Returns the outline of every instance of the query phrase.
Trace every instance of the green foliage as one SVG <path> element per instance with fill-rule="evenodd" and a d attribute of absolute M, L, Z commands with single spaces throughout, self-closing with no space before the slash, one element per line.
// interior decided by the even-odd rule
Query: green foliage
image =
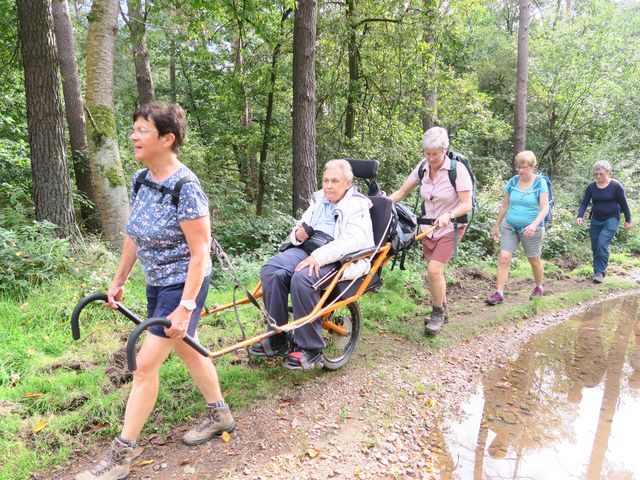
<path fill-rule="evenodd" d="M 61 273 L 68 270 L 73 261 L 70 257 L 69 240 L 56 238 L 55 234 L 56 226 L 49 222 L 34 222 L 29 225 L 24 225 L 10 230 L 0 225 L 0 292 L 18 292 L 23 291 L 31 285 L 37 285 L 43 281 L 52 279 Z"/>

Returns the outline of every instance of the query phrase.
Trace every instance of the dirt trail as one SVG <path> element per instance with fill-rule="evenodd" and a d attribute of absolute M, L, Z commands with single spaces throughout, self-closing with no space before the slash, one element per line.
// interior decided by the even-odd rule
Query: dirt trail
<path fill-rule="evenodd" d="M 228 444 L 218 438 L 200 447 L 185 447 L 179 440 L 185 428 L 176 429 L 167 437 L 151 436 L 142 439 L 144 449 L 129 478 L 161 480 L 176 479 L 318 480 L 323 479 L 430 479 L 449 478 L 445 472 L 455 461 L 440 449 L 442 441 L 438 426 L 440 418 L 454 414 L 464 398 L 472 393 L 481 377 L 496 361 L 515 352 L 531 336 L 589 306 L 595 300 L 559 313 L 531 318 L 520 324 L 510 322 L 476 338 L 459 342 L 433 354 L 420 345 L 384 334 L 365 336 L 350 364 L 340 371 L 318 375 L 302 373 L 293 389 L 262 401 L 248 409 L 234 412 L 238 428 Z M 482 300 L 491 291 L 490 279 L 466 271 L 464 287 L 453 285 L 449 292 L 450 300 L 462 295 L 463 288 L 471 302 L 452 302 L 452 322 L 472 326 L 492 317 L 501 306 L 489 309 Z M 104 449 L 104 445 L 97 447 L 96 453 L 48 477 L 37 475 L 38 479 L 67 479 L 93 462 Z M 506 301 L 512 304 L 528 301 L 529 285 L 512 281 Z M 594 287 L 589 283 L 565 278 L 553 281 L 553 293 Z M 407 320 L 407 328 L 421 328 L 422 319 Z"/>

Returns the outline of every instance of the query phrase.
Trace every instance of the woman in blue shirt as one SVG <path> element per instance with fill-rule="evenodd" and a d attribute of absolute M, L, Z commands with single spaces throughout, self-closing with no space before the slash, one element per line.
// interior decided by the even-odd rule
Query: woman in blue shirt
<path fill-rule="evenodd" d="M 137 366 L 127 404 L 121 434 L 114 439 L 106 456 L 90 469 L 76 475 L 75 480 L 118 480 L 128 476 L 137 438 L 155 404 L 158 392 L 160 367 L 172 350 L 183 360 L 191 376 L 207 402 L 207 415 L 199 425 L 186 433 L 182 440 L 188 445 L 196 445 L 235 428 L 235 423 L 221 393 L 214 365 L 181 340 L 188 334 L 197 338 L 196 328 L 208 292 L 211 269 L 210 250 L 211 240 L 208 201 L 196 177 L 176 156 L 183 141 L 186 129 L 185 113 L 179 105 L 152 102 L 139 108 L 133 116 L 134 122 L 131 137 L 136 159 L 148 169 L 136 172 L 131 188 L 131 211 L 126 226 L 126 234 L 118 267 L 107 293 L 109 308 L 115 308 L 123 296 L 125 284 L 136 262 L 140 262 L 147 284 L 147 312 L 149 317 L 165 317 L 172 322 L 170 328 L 151 327 L 137 355 Z M 189 178 L 181 187 L 177 206 L 162 187 L 173 191 L 178 181 Z M 136 181 L 145 174 L 144 182 L 136 188 Z"/>
<path fill-rule="evenodd" d="M 620 183 L 610 178 L 611 166 L 608 161 L 601 160 L 594 163 L 593 168 L 595 181 L 587 186 L 576 220 L 576 225 L 580 226 L 589 203 L 592 204 L 590 228 L 591 245 L 593 256 L 593 274 L 592 279 L 594 283 L 602 283 L 608 266 L 609 252 L 608 248 L 619 226 L 621 211 L 625 216 L 624 230 L 631 229 L 631 216 L 624 190 Z"/>
<path fill-rule="evenodd" d="M 485 302 L 489 305 L 496 305 L 504 302 L 504 288 L 508 278 L 510 263 L 520 242 L 523 246 L 524 252 L 530 262 L 535 282 L 531 298 L 544 296 L 543 281 L 543 267 L 541 259 L 542 243 L 545 231 L 543 222 L 549 210 L 549 196 L 547 183 L 543 178 L 534 174 L 537 161 L 534 153 L 530 151 L 522 151 L 515 158 L 515 167 L 519 173 L 508 182 L 504 189 L 505 194 L 497 216 L 496 224 L 493 230 L 493 236 L 494 242 L 501 238 L 501 249 L 498 260 L 496 290 Z"/>

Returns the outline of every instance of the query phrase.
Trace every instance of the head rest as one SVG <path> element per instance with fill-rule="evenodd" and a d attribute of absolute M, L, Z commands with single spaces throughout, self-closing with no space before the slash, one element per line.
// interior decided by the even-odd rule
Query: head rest
<path fill-rule="evenodd" d="M 346 161 L 350 163 L 354 176 L 359 178 L 370 179 L 376 178 L 379 165 L 379 161 L 375 160 L 366 160 L 349 158 L 345 158 Z"/>

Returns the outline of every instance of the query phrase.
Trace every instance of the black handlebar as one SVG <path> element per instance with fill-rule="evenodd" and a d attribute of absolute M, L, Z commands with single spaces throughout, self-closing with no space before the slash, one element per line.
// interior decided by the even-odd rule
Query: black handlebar
<path fill-rule="evenodd" d="M 153 318 L 143 321 L 121 303 L 117 302 L 117 311 L 137 325 L 130 335 L 127 344 L 127 357 L 129 369 L 134 372 L 137 368 L 135 347 L 138 338 L 145 330 L 154 325 L 162 325 L 165 327 L 170 327 L 171 323 L 167 318 Z M 71 317 L 72 338 L 77 341 L 80 337 L 79 317 L 82 310 L 90 303 L 97 301 L 107 302 L 107 295 L 104 293 L 93 293 L 81 299 L 73 310 Z M 191 337 L 187 335 L 183 340 L 200 354 L 206 357 L 210 357 L 210 352 Z"/>
<path fill-rule="evenodd" d="M 71 317 L 72 338 L 77 341 L 80 337 L 79 317 L 82 310 L 90 303 L 96 301 L 100 301 L 107 302 L 107 295 L 103 293 L 93 293 L 81 299 L 73 310 Z M 117 302 L 117 311 L 122 314 L 137 325 L 143 322 L 141 319 L 119 302 Z"/>
<path fill-rule="evenodd" d="M 162 317 L 156 317 L 154 318 L 150 318 L 141 323 L 133 330 L 129 336 L 127 344 L 127 357 L 128 367 L 130 371 L 134 371 L 137 369 L 136 356 L 136 344 L 139 337 L 145 330 L 155 325 L 161 325 L 167 328 L 171 326 L 171 321 Z M 187 335 L 182 340 L 197 351 L 200 354 L 206 357 L 210 357 L 210 352 L 196 341 L 193 337 Z"/>

